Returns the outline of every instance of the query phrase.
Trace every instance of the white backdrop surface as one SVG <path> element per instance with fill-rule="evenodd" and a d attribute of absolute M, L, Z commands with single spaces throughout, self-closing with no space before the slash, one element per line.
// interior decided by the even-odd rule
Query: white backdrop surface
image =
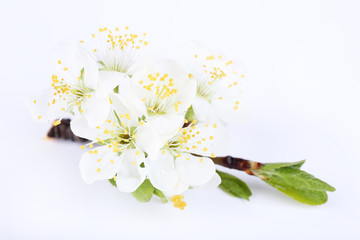
<path fill-rule="evenodd" d="M 0 11 L 0 107 L 1 111 L 0 126 L 0 239 L 251 239 L 359 239 L 360 229 L 359 187 L 360 179 L 360 33 L 360 3 L 356 1 L 124 1 L 2 1 Z M 105 181 L 87 185 L 81 179 L 78 168 L 81 151 L 78 144 L 43 139 L 49 126 L 33 123 L 25 106 L 25 99 L 48 85 L 52 67 L 51 52 L 57 41 L 84 40 L 100 26 L 129 26 L 149 35 L 150 50 L 161 57 L 176 57 L 185 41 L 196 40 L 220 50 L 232 58 L 241 61 L 246 67 L 246 81 L 244 91 L 252 109 L 251 117 L 245 124 L 231 127 L 232 142 L 228 154 L 262 162 L 296 161 L 306 159 L 304 169 L 337 188 L 336 192 L 330 193 L 328 203 L 315 207 L 300 204 L 257 179 L 240 172 L 230 171 L 248 182 L 253 194 L 249 202 L 228 196 L 219 189 L 208 191 L 189 191 L 184 194 L 188 205 L 183 212 L 155 199 L 149 203 L 138 203 L 131 195 L 121 193 Z"/>

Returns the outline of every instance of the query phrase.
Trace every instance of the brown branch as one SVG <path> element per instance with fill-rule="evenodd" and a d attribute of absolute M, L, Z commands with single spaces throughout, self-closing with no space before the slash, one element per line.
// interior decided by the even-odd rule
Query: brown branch
<path fill-rule="evenodd" d="M 212 158 L 215 164 L 217 164 L 229 168 L 238 170 L 243 171 L 250 175 L 254 175 L 252 170 L 256 170 L 262 167 L 264 164 L 257 162 L 248 160 L 240 158 L 236 158 L 231 156 L 227 156 L 225 157 L 220 157 Z M 60 124 L 56 126 L 52 126 L 47 135 L 49 138 L 62 139 L 69 140 L 77 142 L 85 142 L 89 140 L 77 136 L 71 131 L 70 124 L 71 119 L 63 119 Z"/>
<path fill-rule="evenodd" d="M 69 140 L 77 142 L 85 142 L 89 140 L 77 136 L 71 131 L 70 124 L 71 119 L 62 119 L 60 124 L 56 126 L 52 126 L 46 135 L 50 138 L 60 139 Z"/>
<path fill-rule="evenodd" d="M 224 157 L 219 157 L 213 158 L 211 159 L 215 162 L 213 163 L 229 168 L 238 170 L 243 171 L 250 175 L 254 175 L 253 171 L 251 170 L 256 170 L 262 167 L 264 164 L 257 162 L 248 160 L 241 158 L 237 158 L 230 156 L 226 156 Z"/>

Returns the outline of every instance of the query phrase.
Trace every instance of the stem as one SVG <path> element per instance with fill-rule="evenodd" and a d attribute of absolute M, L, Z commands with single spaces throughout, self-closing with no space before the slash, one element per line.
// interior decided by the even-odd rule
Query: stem
<path fill-rule="evenodd" d="M 247 160 L 242 158 L 237 158 L 230 156 L 227 156 L 223 157 L 219 157 L 213 158 L 211 159 L 215 162 L 214 163 L 225 167 L 242 171 L 250 175 L 254 175 L 253 171 L 251 170 L 256 170 L 262 167 L 264 164 L 254 161 Z"/>

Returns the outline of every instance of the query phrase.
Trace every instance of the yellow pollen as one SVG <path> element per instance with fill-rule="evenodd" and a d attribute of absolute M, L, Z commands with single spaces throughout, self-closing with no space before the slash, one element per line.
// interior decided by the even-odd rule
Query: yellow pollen
<path fill-rule="evenodd" d="M 60 120 L 56 120 L 53 124 L 55 126 L 59 125 L 61 122 Z"/>
<path fill-rule="evenodd" d="M 112 160 L 109 161 L 113 164 L 114 164 L 114 161 Z"/>
<path fill-rule="evenodd" d="M 98 150 L 94 150 L 94 154 L 97 154 L 98 152 Z"/>
<path fill-rule="evenodd" d="M 184 199 L 184 196 L 180 195 L 175 195 L 169 199 L 171 200 L 169 201 L 173 202 L 173 206 L 182 210 L 184 210 L 184 208 L 185 208 L 187 204 L 186 203 L 183 199 Z"/>
<path fill-rule="evenodd" d="M 58 64 L 61 64 L 61 60 L 58 60 Z"/>
<path fill-rule="evenodd" d="M 89 148 L 93 148 L 93 144 L 91 142 L 89 145 Z"/>
<path fill-rule="evenodd" d="M 136 155 L 140 155 L 140 151 L 136 151 Z"/>
<path fill-rule="evenodd" d="M 220 100 L 221 100 L 224 98 L 222 97 L 217 98 Z"/>
<path fill-rule="evenodd" d="M 98 159 L 97 162 L 99 162 L 103 159 Z"/>
<path fill-rule="evenodd" d="M 114 179 L 115 182 L 117 180 L 117 176 L 114 176 L 113 180 Z"/>
<path fill-rule="evenodd" d="M 39 114 L 38 119 L 41 119 L 42 116 L 40 115 Z"/>
<path fill-rule="evenodd" d="M 199 56 L 196 54 L 193 56 L 196 58 Z"/>
<path fill-rule="evenodd" d="M 202 150 L 205 152 L 209 151 L 208 150 L 206 147 Z"/>
<path fill-rule="evenodd" d="M 133 159 L 132 164 L 133 165 L 134 165 L 135 167 L 136 163 Z"/>
<path fill-rule="evenodd" d="M 190 78 L 193 78 L 193 74 L 188 74 L 189 79 Z"/>
<path fill-rule="evenodd" d="M 203 162 L 203 158 L 200 158 L 199 161 L 201 164 Z"/>
<path fill-rule="evenodd" d="M 85 149 L 85 146 L 81 145 L 83 146 L 80 146 L 80 149 Z"/>
<path fill-rule="evenodd" d="M 130 119 L 130 114 L 128 113 L 126 113 L 125 116 L 129 121 Z"/>
<path fill-rule="evenodd" d="M 67 71 L 69 69 L 66 67 L 62 70 Z"/>
<path fill-rule="evenodd" d="M 139 123 L 139 124 L 141 127 L 144 123 L 145 122 L 141 120 Z"/>
<path fill-rule="evenodd" d="M 214 126 L 212 127 L 217 128 L 217 125 L 215 124 L 212 125 Z"/>
<path fill-rule="evenodd" d="M 97 168 L 97 172 L 100 173 L 101 169 L 102 168 Z"/>
<path fill-rule="evenodd" d="M 127 26 L 126 25 L 125 30 L 128 30 L 130 28 Z"/>
<path fill-rule="evenodd" d="M 111 98 L 109 97 L 110 104 L 113 104 L 113 102 Z"/>
<path fill-rule="evenodd" d="M 214 136 L 210 136 L 210 140 L 213 140 L 214 138 Z"/>
<path fill-rule="evenodd" d="M 92 34 L 92 37 L 95 38 L 95 34 Z"/>
<path fill-rule="evenodd" d="M 212 158 L 215 158 L 216 155 L 213 153 L 211 155 Z"/>

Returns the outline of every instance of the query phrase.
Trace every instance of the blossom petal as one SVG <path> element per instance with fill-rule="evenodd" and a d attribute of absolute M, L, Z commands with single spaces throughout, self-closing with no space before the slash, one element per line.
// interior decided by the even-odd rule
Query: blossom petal
<path fill-rule="evenodd" d="M 144 153 L 135 149 L 130 149 L 122 152 L 121 159 L 120 168 L 117 174 L 116 181 L 117 186 L 120 191 L 125 192 L 134 192 L 142 183 L 146 177 L 146 169 L 141 167 L 140 168 L 140 164 L 144 162 L 145 158 Z"/>
<path fill-rule="evenodd" d="M 155 158 L 158 156 L 160 149 L 164 146 L 165 142 L 161 140 L 159 134 L 153 126 L 153 125 L 149 123 L 145 123 L 144 125 L 140 126 L 137 128 L 135 141 L 138 148 L 147 153 L 149 158 Z"/>
<path fill-rule="evenodd" d="M 153 159 L 149 159 L 145 162 L 145 166 L 148 172 L 148 177 L 155 188 L 156 188 L 162 191 L 168 191 L 174 188 L 178 181 L 178 175 L 175 169 L 174 158 L 169 152 L 164 150 L 163 152 L 159 154 L 157 158 Z"/>
<path fill-rule="evenodd" d="M 194 101 L 192 104 L 193 109 L 197 120 L 202 121 L 211 120 L 213 117 L 217 115 L 213 108 L 213 107 L 208 101 L 203 98 L 199 97 L 195 97 Z"/>
<path fill-rule="evenodd" d="M 97 180 L 101 180 L 113 178 L 119 170 L 120 166 L 120 159 L 117 154 L 110 150 L 108 146 L 102 146 L 94 149 L 83 154 L 80 160 L 79 166 L 81 175 L 84 181 L 89 184 Z"/>
<path fill-rule="evenodd" d="M 179 179 L 177 183 L 176 183 L 175 187 L 170 190 L 163 192 L 165 195 L 169 197 L 172 196 L 176 195 L 181 194 L 186 191 L 189 187 L 189 186 L 190 185 L 186 184 L 180 180 Z"/>
<path fill-rule="evenodd" d="M 215 172 L 215 173 L 211 179 L 206 183 L 202 185 L 198 186 L 192 186 L 193 188 L 207 190 L 213 189 L 219 186 L 221 182 L 221 179 L 219 175 Z"/>
<path fill-rule="evenodd" d="M 92 140 L 96 139 L 97 136 L 98 138 L 99 132 L 97 128 L 90 128 L 88 125 L 87 121 L 84 116 L 80 116 L 76 118 L 72 120 L 71 119 L 70 125 L 71 131 L 77 136 L 87 139 Z"/>
<path fill-rule="evenodd" d="M 177 133 L 184 123 L 184 115 L 176 114 L 170 114 L 172 115 L 160 116 L 155 116 L 157 115 L 148 118 L 147 120 L 159 135 L 163 144 Z"/>
<path fill-rule="evenodd" d="M 108 116 L 110 109 L 110 101 L 108 97 L 99 95 L 95 92 L 91 96 L 91 97 L 85 100 L 82 106 L 83 112 L 84 115 L 90 127 L 95 127 L 104 123 L 104 122 Z"/>
<path fill-rule="evenodd" d="M 215 173 L 215 166 L 212 160 L 208 158 L 204 157 L 196 157 L 190 154 L 183 153 L 182 155 L 175 160 L 176 170 L 179 174 L 179 178 L 186 184 L 193 185 L 201 185 L 207 183 L 212 178 Z"/>
<path fill-rule="evenodd" d="M 124 82 L 127 82 L 128 77 L 126 74 L 118 72 L 112 71 L 100 71 L 99 74 L 99 84 L 97 89 L 95 90 L 100 92 L 106 95 L 113 92 L 113 89 L 117 86 L 121 84 L 124 84 Z"/>
<path fill-rule="evenodd" d="M 241 123 L 245 121 L 249 118 L 249 107 L 245 100 L 238 95 L 231 95 L 229 96 L 225 96 L 220 100 L 216 98 L 213 100 L 212 105 L 214 108 L 214 112 L 216 112 L 220 119 L 226 122 L 230 123 L 237 124 Z"/>
<path fill-rule="evenodd" d="M 45 122 L 54 120 L 64 115 L 65 105 L 65 103 L 62 98 L 59 98 L 57 94 L 54 97 L 54 92 L 52 89 L 48 89 L 44 91 L 39 95 L 39 96 L 31 98 L 27 100 L 26 104 L 30 111 L 32 116 L 33 120 L 40 122 Z"/>
<path fill-rule="evenodd" d="M 228 145 L 228 139 L 229 139 L 227 130 L 225 126 L 219 122 L 210 122 L 206 123 L 202 122 L 191 126 L 190 126 L 182 130 L 185 135 L 183 135 L 188 137 L 183 144 L 183 148 L 192 153 L 202 156 L 208 156 L 214 157 L 218 155 L 226 154 L 225 152 Z"/>

